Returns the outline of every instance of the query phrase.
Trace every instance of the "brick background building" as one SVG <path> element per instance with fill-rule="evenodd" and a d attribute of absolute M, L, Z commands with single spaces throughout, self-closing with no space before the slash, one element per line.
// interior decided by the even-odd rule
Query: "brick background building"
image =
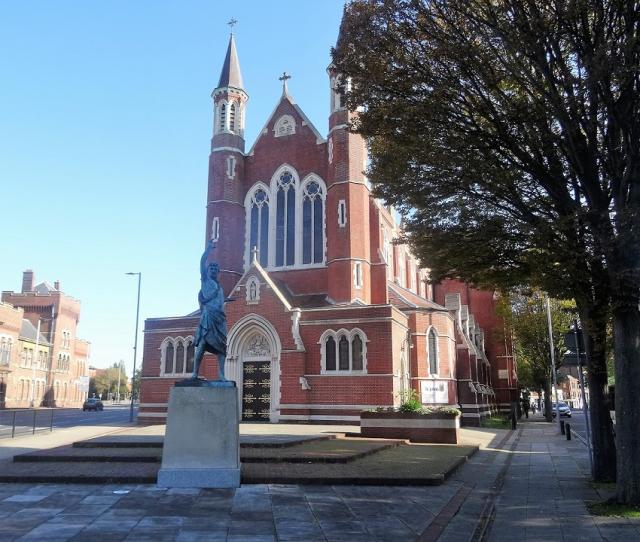
<path fill-rule="evenodd" d="M 87 375 L 87 365 L 89 354 L 89 343 L 77 337 L 77 329 L 80 313 L 80 302 L 62 292 L 59 281 L 52 286 L 45 281 L 34 286 L 34 272 L 28 269 L 24 274 L 21 292 L 3 291 L 0 306 L 0 408 L 40 406 L 61 407 L 81 407 L 86 395 L 79 378 Z M 38 322 L 40 331 L 38 336 Z"/>
<path fill-rule="evenodd" d="M 490 292 L 481 292 L 454 282 L 430 286 L 427 269 L 422 269 L 407 247 L 394 242 L 401 232 L 393 211 L 374 198 L 364 172 L 368 156 L 364 140 L 346 129 L 353 114 L 343 107 L 336 85 L 338 75 L 330 65 L 327 89 L 331 99 L 327 136 L 321 135 L 289 93 L 285 76 L 280 99 L 251 148 L 246 152 L 244 137 L 245 109 L 249 94 L 244 88 L 235 42 L 232 34 L 218 85 L 212 94 L 214 125 L 210 156 L 205 237 L 217 241 L 213 259 L 220 263 L 220 281 L 226 293 L 236 299 L 226 305 L 229 330 L 226 375 L 237 383 L 243 419 L 271 421 L 324 421 L 357 423 L 360 409 L 397 405 L 410 388 L 416 391 L 424 404 L 462 405 L 465 423 L 478 424 L 481 418 L 509 401 L 517 387 L 511 354 Z M 188 316 L 146 319 L 139 420 L 143 423 L 164 423 L 169 390 L 178 379 L 186 378 L 193 369 L 193 337 L 200 316 L 197 311 Z M 209 378 L 217 377 L 216 360 L 206 355 L 202 373 Z"/>

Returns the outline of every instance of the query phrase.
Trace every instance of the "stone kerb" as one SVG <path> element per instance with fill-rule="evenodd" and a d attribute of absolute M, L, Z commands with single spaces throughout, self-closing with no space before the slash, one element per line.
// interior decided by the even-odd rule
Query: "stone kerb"
<path fill-rule="evenodd" d="M 427 413 L 383 411 L 364 411 L 360 415 L 361 436 L 367 438 L 378 438 L 401 439 L 409 440 L 413 442 L 457 444 L 459 439 L 460 415 L 451 413 L 437 412 Z"/>

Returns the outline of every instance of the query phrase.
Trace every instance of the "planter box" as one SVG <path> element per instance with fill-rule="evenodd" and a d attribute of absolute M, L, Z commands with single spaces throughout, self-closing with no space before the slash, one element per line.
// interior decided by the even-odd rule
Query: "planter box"
<path fill-rule="evenodd" d="M 360 417 L 361 436 L 368 438 L 385 438 L 409 440 L 413 442 L 457 444 L 460 425 L 460 415 L 437 413 L 430 414 L 391 412 L 361 412 Z"/>

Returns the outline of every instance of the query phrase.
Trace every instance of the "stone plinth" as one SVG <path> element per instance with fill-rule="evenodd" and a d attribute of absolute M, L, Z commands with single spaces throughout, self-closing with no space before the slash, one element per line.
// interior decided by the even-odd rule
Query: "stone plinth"
<path fill-rule="evenodd" d="M 158 487 L 170 487 L 229 488 L 240 486 L 239 430 L 237 389 L 231 386 L 213 387 L 174 387 L 170 394 L 161 468 L 158 474 Z"/>

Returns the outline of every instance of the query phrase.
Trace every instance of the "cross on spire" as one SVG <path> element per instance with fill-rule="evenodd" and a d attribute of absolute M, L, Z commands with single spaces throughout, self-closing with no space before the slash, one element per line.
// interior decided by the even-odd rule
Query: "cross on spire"
<path fill-rule="evenodd" d="M 279 77 L 279 80 L 282 81 L 283 85 L 283 94 L 287 94 L 288 93 L 287 82 L 288 79 L 291 79 L 291 77 L 285 70 L 282 75 L 282 76 Z"/>
<path fill-rule="evenodd" d="M 238 22 L 236 19 L 232 17 L 227 24 L 230 26 L 231 32 L 233 32 L 234 25 L 235 26 Z"/>

